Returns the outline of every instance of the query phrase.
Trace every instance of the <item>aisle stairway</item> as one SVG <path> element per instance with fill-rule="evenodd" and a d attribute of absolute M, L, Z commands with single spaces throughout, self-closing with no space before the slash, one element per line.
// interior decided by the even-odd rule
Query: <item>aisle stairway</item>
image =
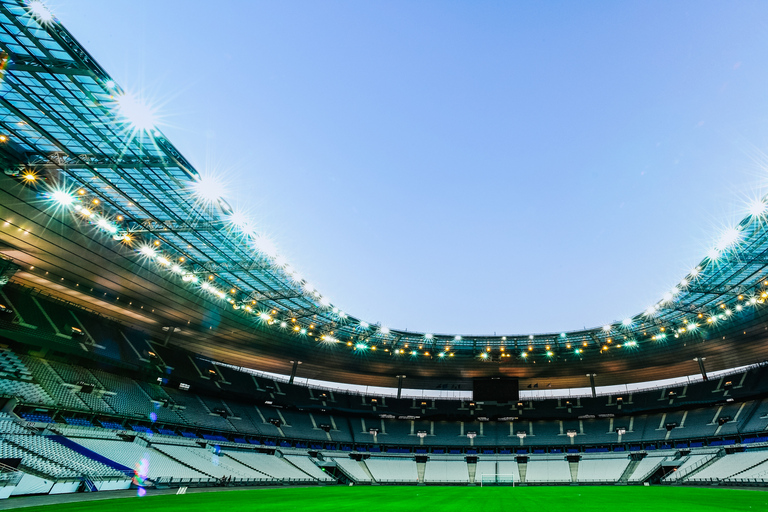
<path fill-rule="evenodd" d="M 417 467 L 418 483 L 421 485 L 425 484 L 424 483 L 424 478 L 426 466 L 426 462 L 417 462 Z"/>
<path fill-rule="evenodd" d="M 520 483 L 524 483 L 526 482 L 527 462 L 520 462 L 519 461 L 518 466 L 520 477 Z"/>
<path fill-rule="evenodd" d="M 637 467 L 640 463 L 640 460 L 632 460 L 622 474 L 617 483 L 627 483 L 629 479 L 632 475 Z"/>
<path fill-rule="evenodd" d="M 574 483 L 578 482 L 578 472 L 579 464 L 580 463 L 571 461 L 569 464 L 570 474 L 571 478 L 571 482 Z"/>
<path fill-rule="evenodd" d="M 364 461 L 360 460 L 362 461 L 358 461 L 359 466 L 360 465 L 371 480 L 372 485 L 377 485 L 377 483 L 376 479 L 375 479 L 367 466 Z"/>

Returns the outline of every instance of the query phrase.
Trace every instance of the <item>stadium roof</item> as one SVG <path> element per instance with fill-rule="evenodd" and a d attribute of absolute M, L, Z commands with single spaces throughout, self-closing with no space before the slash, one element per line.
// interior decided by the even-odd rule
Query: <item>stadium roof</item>
<path fill-rule="evenodd" d="M 698 369 L 692 358 L 708 357 L 712 371 L 766 359 L 761 311 L 768 294 L 767 202 L 758 201 L 741 223 L 725 231 L 716 246 L 680 283 L 644 312 L 608 325 L 579 331 L 489 336 L 410 332 L 368 323 L 334 307 L 280 256 L 268 238 L 254 230 L 247 217 L 231 208 L 222 196 L 217 177 L 201 175 L 157 128 L 157 112 L 143 102 L 141 91 L 124 91 L 40 2 L 2 1 L 0 5 L 0 41 L 3 75 L 0 103 L 0 154 L 5 172 L 0 200 L 0 251 L 23 267 L 14 280 L 140 326 L 151 333 L 223 361 L 271 371 L 286 372 L 290 360 L 303 360 L 303 372 L 320 379 L 389 385 L 396 374 L 425 378 L 424 387 L 480 375 L 514 375 L 530 379 L 546 379 L 556 387 L 583 384 L 586 373 L 597 373 L 605 384 L 690 374 Z"/>

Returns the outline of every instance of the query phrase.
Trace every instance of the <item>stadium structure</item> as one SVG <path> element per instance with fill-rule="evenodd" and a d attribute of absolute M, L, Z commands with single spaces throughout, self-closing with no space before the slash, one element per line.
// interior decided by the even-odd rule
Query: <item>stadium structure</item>
<path fill-rule="evenodd" d="M 656 304 L 632 317 L 592 329 L 549 333 L 494 335 L 417 333 L 370 323 L 338 308 L 306 281 L 276 252 L 274 245 L 226 202 L 215 179 L 199 173 L 154 124 L 152 109 L 113 80 L 40 1 L 2 0 L 0 6 L 1 91 L 0 96 L 0 380 L 0 497 L 136 489 L 141 493 L 171 488 L 272 485 L 567 485 L 624 484 L 763 486 L 768 482 L 768 325 L 765 314 L 768 291 L 768 207 L 758 201 L 735 229 L 728 230 L 702 261 Z M 359 385 L 359 390 L 295 382 L 296 378 Z M 642 385 L 658 379 L 676 379 L 673 384 Z"/>

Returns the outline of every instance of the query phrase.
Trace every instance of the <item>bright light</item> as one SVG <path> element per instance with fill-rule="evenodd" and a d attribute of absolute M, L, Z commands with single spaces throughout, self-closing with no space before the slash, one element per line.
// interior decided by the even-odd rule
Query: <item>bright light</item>
<path fill-rule="evenodd" d="M 380 331 L 383 335 L 387 335 L 390 333 L 390 329 L 387 327 L 381 327 Z"/>
<path fill-rule="evenodd" d="M 267 322 L 272 320 L 271 316 L 269 314 L 265 313 L 260 313 L 259 316 L 260 319 Z"/>
<path fill-rule="evenodd" d="M 734 228 L 729 228 L 723 233 L 715 246 L 716 250 L 721 252 L 727 249 L 731 246 L 738 242 L 741 237 L 741 233 L 738 229 Z"/>
<path fill-rule="evenodd" d="M 97 225 L 101 228 L 113 234 L 117 233 L 117 229 L 114 225 L 110 224 L 108 220 L 104 218 L 100 218 L 97 222 Z"/>
<path fill-rule="evenodd" d="M 632 325 L 632 320 L 631 318 L 627 318 L 623 320 L 622 323 L 624 326 L 628 326 Z"/>
<path fill-rule="evenodd" d="M 461 336 L 457 335 L 454 337 L 455 342 L 456 341 L 461 341 Z"/>
<path fill-rule="evenodd" d="M 157 122 L 155 110 L 135 95 L 130 93 L 126 93 L 117 97 L 116 101 L 117 105 L 117 112 L 119 116 L 136 130 L 149 132 L 154 128 Z"/>
<path fill-rule="evenodd" d="M 32 172 L 28 172 L 23 175 L 23 179 L 27 181 L 32 182 L 36 180 L 37 178 L 36 174 L 35 174 Z"/>
<path fill-rule="evenodd" d="M 330 299 L 327 297 L 322 297 L 319 302 L 320 302 L 321 305 L 325 307 L 329 307 L 330 305 Z"/>
<path fill-rule="evenodd" d="M 363 343 L 359 343 L 355 345 L 356 350 L 357 349 L 364 350 L 368 348 L 369 347 L 365 344 Z"/>
<path fill-rule="evenodd" d="M 709 250 L 707 254 L 707 257 L 711 260 L 717 260 L 720 256 L 720 251 L 717 251 L 719 250 L 712 248 L 714 249 Z"/>
<path fill-rule="evenodd" d="M 229 215 L 227 220 L 232 224 L 237 227 L 243 229 L 249 224 L 250 220 L 246 214 L 241 211 L 237 210 L 230 215 Z"/>
<path fill-rule="evenodd" d="M 369 324 L 366 322 L 363 321 L 359 323 L 360 327 L 364 329 L 368 329 L 369 328 Z"/>
<path fill-rule="evenodd" d="M 424 337 L 425 339 L 430 340 L 434 337 L 433 336 L 432 334 L 425 334 Z"/>
<path fill-rule="evenodd" d="M 142 246 L 139 250 L 139 252 L 145 256 L 150 257 L 154 257 L 156 254 L 156 252 L 152 247 L 148 246 Z"/>
<path fill-rule="evenodd" d="M 655 311 L 656 311 L 654 307 L 650 307 L 646 309 L 645 314 L 646 316 L 650 316 L 654 315 Z"/>
<path fill-rule="evenodd" d="M 664 294 L 663 299 L 664 302 L 669 302 L 673 300 L 673 294 L 669 292 L 668 292 Z"/>
<path fill-rule="evenodd" d="M 273 241 L 264 235 L 259 234 L 253 237 L 251 241 L 254 249 L 272 259 L 274 259 L 278 256 L 277 252 L 277 248 Z"/>
<path fill-rule="evenodd" d="M 71 205 L 74 201 L 75 197 L 69 193 L 63 190 L 54 190 L 50 195 L 51 199 L 52 199 L 58 203 L 63 206 L 67 206 Z"/>
<path fill-rule="evenodd" d="M 28 4 L 28 8 L 32 15 L 36 17 L 40 21 L 44 23 L 48 23 L 54 20 L 54 16 L 50 11 L 41 1 L 37 0 L 33 0 Z"/>
<path fill-rule="evenodd" d="M 308 293 L 311 293 L 315 291 L 315 289 L 313 285 L 311 283 L 307 282 L 303 285 L 304 290 Z"/>
<path fill-rule="evenodd" d="M 603 327 L 603 331 L 605 332 L 609 332 L 611 329 L 612 328 L 611 325 L 604 325 Z"/>
<path fill-rule="evenodd" d="M 749 205 L 749 214 L 754 217 L 759 217 L 763 215 L 768 209 L 768 205 L 762 200 L 757 200 L 759 201 L 755 201 Z"/>
<path fill-rule="evenodd" d="M 217 201 L 225 195 L 227 191 L 225 186 L 221 179 L 210 174 L 202 174 L 197 180 L 192 183 L 190 187 L 199 200 L 205 203 L 213 203 Z"/>

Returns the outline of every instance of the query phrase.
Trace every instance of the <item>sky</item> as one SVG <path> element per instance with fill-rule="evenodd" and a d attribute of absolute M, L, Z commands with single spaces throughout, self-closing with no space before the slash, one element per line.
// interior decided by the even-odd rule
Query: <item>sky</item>
<path fill-rule="evenodd" d="M 158 109 L 162 131 L 200 172 L 214 173 L 227 183 L 227 201 L 248 211 L 260 230 L 268 234 L 293 266 L 336 305 L 360 319 L 394 328 L 449 334 L 526 334 L 596 327 L 644 311 L 698 264 L 723 231 L 744 217 L 749 201 L 768 193 L 768 2 L 677 2 L 307 1 L 51 0 L 46 2 L 57 17 L 122 87 L 147 96 Z"/>

